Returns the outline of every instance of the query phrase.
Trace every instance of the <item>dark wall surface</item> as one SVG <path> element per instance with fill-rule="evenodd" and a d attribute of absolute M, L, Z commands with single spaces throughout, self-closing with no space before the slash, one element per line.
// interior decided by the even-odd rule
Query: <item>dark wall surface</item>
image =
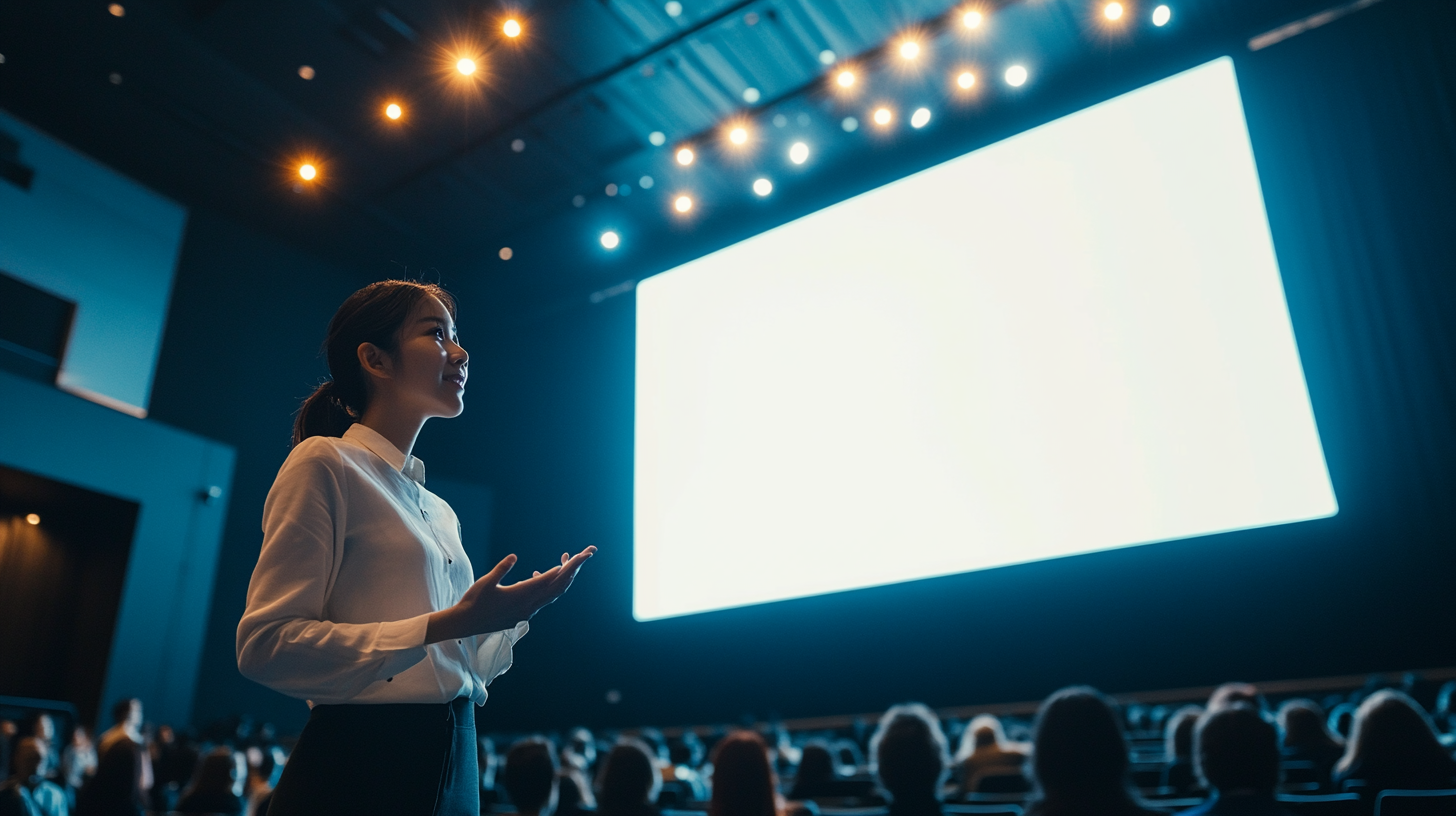
<path fill-rule="evenodd" d="M 1256 53 L 1230 43 L 1236 63 L 1294 326 L 1341 512 L 1332 518 L 640 624 L 630 616 L 634 316 L 631 292 L 593 304 L 584 297 L 560 299 L 547 308 L 505 308 L 522 286 L 482 273 L 447 269 L 442 281 L 461 297 L 461 341 L 473 353 L 465 417 L 428 425 L 416 451 L 433 474 L 491 488 L 490 554 L 519 553 L 523 575 L 589 543 L 603 548 L 565 598 L 539 615 L 480 716 L 484 729 L 697 722 L 871 711 L 908 698 L 939 705 L 1030 699 L 1072 682 L 1118 691 L 1456 664 L 1455 616 L 1456 514 L 1443 499 L 1456 485 L 1456 284 L 1450 259 L 1456 256 L 1456 126 L 1449 116 L 1456 93 L 1456 6 L 1422 0 L 1390 0 Z M 189 226 L 153 400 L 154 417 L 237 446 L 239 457 L 197 704 L 197 720 L 247 711 L 289 730 L 303 721 L 304 707 L 241 679 L 233 662 L 233 635 L 258 545 L 262 501 L 287 448 L 290 412 L 324 372 L 316 351 L 330 314 L 353 287 L 406 270 L 342 268 L 268 241 L 199 210 Z M 603 286 L 664 268 L 655 258 L 595 273 Z M 550 262 L 568 265 L 578 249 L 564 244 Z"/>

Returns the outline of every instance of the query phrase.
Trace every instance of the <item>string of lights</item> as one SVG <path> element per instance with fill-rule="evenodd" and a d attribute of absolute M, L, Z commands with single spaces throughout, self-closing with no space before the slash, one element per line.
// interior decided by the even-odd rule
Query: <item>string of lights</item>
<path fill-rule="evenodd" d="M 672 153 L 679 171 L 691 171 L 707 142 L 718 140 L 739 157 L 768 147 L 769 140 L 758 135 L 770 132 L 761 120 L 786 99 L 817 88 L 848 104 L 870 84 L 867 79 L 878 71 L 926 69 L 936 49 L 936 39 L 951 34 L 973 37 L 990 36 L 997 7 L 985 3 L 956 9 L 920 24 L 855 57 L 843 59 L 826 49 L 817 56 L 825 71 L 816 81 L 767 101 L 757 88 L 748 87 L 741 96 L 750 107 L 734 114 L 713 127 L 678 141 Z M 935 114 L 929 106 L 921 105 L 902 118 L 891 101 L 872 101 L 865 117 L 876 133 L 889 134 L 904 120 L 914 131 L 928 127 Z M 458 49 L 445 59 L 457 81 L 483 81 L 482 55 L 471 49 Z M 951 93 L 962 97 L 979 92 L 982 85 L 981 68 L 957 63 L 949 67 L 946 81 Z M 700 195 L 689 186 L 680 185 L 667 195 L 670 213 L 681 220 L 698 216 Z M 1095 6 L 1105 27 L 1125 26 L 1132 16 L 1130 3 L 1096 1 Z M 1020 60 L 1002 66 L 999 77 L 1008 89 L 1023 89 L 1032 79 L 1032 67 Z M 321 160 L 311 155 L 296 159 L 297 184 L 317 184 L 325 179 Z M 795 137 L 781 153 L 794 167 L 808 164 L 814 151 L 807 141 Z M 407 99 L 389 98 L 380 113 L 387 123 L 396 124 L 407 120 Z M 750 172 L 747 187 L 760 200 L 774 194 L 774 180 L 761 172 Z M 520 38 L 525 30 L 523 21 L 513 16 L 501 22 L 498 33 L 508 41 Z M 1166 27 L 1173 17 L 1170 5 L 1158 4 L 1146 14 L 1153 27 Z M 623 242 L 619 229 L 608 229 L 599 234 L 599 244 L 608 251 L 619 249 Z M 845 134 L 860 130 L 860 119 L 851 113 L 839 121 Z M 607 196 L 630 195 L 631 185 L 612 183 L 606 187 Z M 649 133 L 647 142 L 656 148 L 665 146 L 668 138 L 660 130 Z M 637 180 L 639 189 L 651 190 L 655 182 L 649 174 Z M 308 65 L 299 68 L 301 78 L 312 79 L 316 71 Z M 670 16 L 683 13 L 680 4 L 672 2 L 665 7 Z M 519 137 L 511 143 L 513 152 L 523 152 L 525 145 Z M 508 261 L 515 253 L 504 247 L 498 256 Z M 125 13 L 119 3 L 109 7 L 115 17 Z M 578 195 L 572 204 L 584 207 L 585 197 Z M 776 126 L 783 127 L 783 113 L 774 116 Z"/>

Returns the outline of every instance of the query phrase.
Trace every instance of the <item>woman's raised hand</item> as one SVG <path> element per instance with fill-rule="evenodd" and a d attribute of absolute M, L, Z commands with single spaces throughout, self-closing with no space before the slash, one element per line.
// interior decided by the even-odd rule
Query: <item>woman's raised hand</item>
<path fill-rule="evenodd" d="M 509 629 L 521 621 L 529 620 L 542 608 L 558 599 L 570 586 L 583 563 L 596 552 L 595 546 L 589 546 L 573 557 L 563 552 L 561 564 L 545 572 L 535 572 L 532 577 L 507 586 L 501 582 L 518 561 L 515 555 L 508 555 L 489 572 L 474 583 L 456 605 L 432 614 L 427 623 L 426 644 Z"/>

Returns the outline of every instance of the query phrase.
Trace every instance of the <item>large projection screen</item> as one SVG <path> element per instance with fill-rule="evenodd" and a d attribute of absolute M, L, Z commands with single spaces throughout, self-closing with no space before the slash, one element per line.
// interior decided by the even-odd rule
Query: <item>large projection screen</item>
<path fill-rule="evenodd" d="M 904 581 L 1094 551 L 1324 517 L 1337 511 L 1289 317 L 1231 60 L 1222 58 L 855 197 L 640 282 L 637 289 L 634 617 L 646 620 Z"/>

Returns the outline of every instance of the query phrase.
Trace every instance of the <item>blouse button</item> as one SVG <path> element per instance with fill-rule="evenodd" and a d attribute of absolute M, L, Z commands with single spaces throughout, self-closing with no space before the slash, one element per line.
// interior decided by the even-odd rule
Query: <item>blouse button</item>
<path fill-rule="evenodd" d="M 453 559 L 449 558 L 447 558 L 447 563 L 449 564 L 453 564 Z"/>
<path fill-rule="evenodd" d="M 393 678 L 392 677 L 388 677 L 390 678 L 387 678 L 386 682 L 392 682 Z"/>

